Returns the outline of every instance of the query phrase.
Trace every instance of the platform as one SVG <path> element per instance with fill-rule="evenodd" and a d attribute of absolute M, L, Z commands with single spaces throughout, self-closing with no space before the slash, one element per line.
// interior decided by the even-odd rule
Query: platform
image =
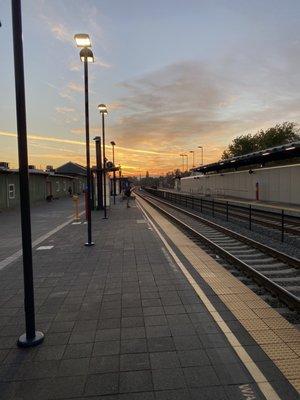
<path fill-rule="evenodd" d="M 25 350 L 16 348 L 16 340 L 24 330 L 23 315 L 23 288 L 21 261 L 16 261 L 0 271 L 0 398 L 20 400 L 66 399 L 143 400 L 195 400 L 276 399 L 288 400 L 299 399 L 295 388 L 299 388 L 300 339 L 298 331 L 289 324 L 284 319 L 161 216 L 140 201 L 138 205 L 127 209 L 125 204 L 120 202 L 111 207 L 108 220 L 103 220 L 101 212 L 93 211 L 93 238 L 95 246 L 88 248 L 83 245 L 86 238 L 86 224 L 69 224 L 41 244 L 53 248 L 44 250 L 37 248 L 34 252 L 37 328 L 45 333 L 45 342 L 37 348 Z"/>

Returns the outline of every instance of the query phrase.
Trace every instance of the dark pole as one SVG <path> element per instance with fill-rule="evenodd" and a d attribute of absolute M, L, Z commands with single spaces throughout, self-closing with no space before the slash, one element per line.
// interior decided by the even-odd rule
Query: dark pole
<path fill-rule="evenodd" d="M 201 150 L 202 156 L 202 167 L 204 162 L 203 157 L 203 147 L 201 148 L 202 152 Z"/>
<path fill-rule="evenodd" d="M 105 127 L 104 116 L 104 112 L 102 112 L 102 137 L 103 155 L 103 165 L 104 183 L 104 219 L 107 219 L 107 210 L 106 193 L 106 167 L 105 148 Z"/>
<path fill-rule="evenodd" d="M 101 138 L 98 136 L 94 138 L 95 142 L 96 154 L 97 176 L 97 195 L 98 193 L 97 200 L 97 210 L 99 210 L 103 209 L 103 198 L 102 177 L 102 167 L 101 146 Z"/>
<path fill-rule="evenodd" d="M 86 159 L 87 171 L 86 175 L 87 183 L 87 206 L 86 204 L 87 210 L 87 227 L 88 241 L 84 244 L 87 246 L 91 246 L 95 244 L 92 241 L 91 213 L 91 181 L 90 158 L 90 154 L 89 131 L 89 110 L 88 87 L 88 65 L 87 56 L 84 59 L 84 75 L 85 97 L 85 117 L 86 139 Z"/>
<path fill-rule="evenodd" d="M 27 132 L 26 121 L 25 87 L 24 80 L 23 50 L 22 39 L 21 0 L 12 0 L 12 16 L 13 34 L 14 56 L 15 78 L 16 108 L 18 139 L 19 172 L 20 192 L 21 223 L 22 235 L 23 265 L 24 289 L 24 303 L 25 313 L 26 333 L 22 334 L 17 343 L 19 347 L 29 347 L 38 345 L 43 341 L 44 337 L 43 333 L 35 330 L 34 288 L 33 283 L 32 250 L 31 229 L 30 206 L 28 167 Z"/>
<path fill-rule="evenodd" d="M 115 169 L 113 172 L 113 194 L 114 206 L 116 203 L 116 178 Z M 113 164 L 115 168 L 115 154 L 114 149 L 115 145 L 112 146 L 113 154 Z"/>

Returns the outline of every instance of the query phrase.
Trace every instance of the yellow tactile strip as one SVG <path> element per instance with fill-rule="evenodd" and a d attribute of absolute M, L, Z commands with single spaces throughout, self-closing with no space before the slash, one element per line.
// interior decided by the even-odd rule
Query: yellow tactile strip
<path fill-rule="evenodd" d="M 200 275 L 209 285 L 233 314 L 239 321 L 294 387 L 300 392 L 300 332 L 246 286 L 232 275 L 216 261 L 194 243 L 172 224 L 146 203 L 140 200 L 143 206 L 165 232 L 174 244 L 178 246 L 183 254 L 195 268 Z"/>

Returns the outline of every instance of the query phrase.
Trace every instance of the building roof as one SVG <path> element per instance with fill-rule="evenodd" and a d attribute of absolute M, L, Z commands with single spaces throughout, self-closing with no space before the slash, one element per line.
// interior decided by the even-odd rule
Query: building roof
<path fill-rule="evenodd" d="M 83 165 L 82 167 L 80 164 L 78 164 L 70 161 L 68 162 L 57 168 L 56 168 L 55 172 L 60 174 L 69 175 L 78 175 L 85 176 L 86 174 L 86 169 Z"/>
<path fill-rule="evenodd" d="M 206 173 L 209 172 L 217 172 L 221 170 L 230 169 L 236 169 L 239 167 L 251 165 L 256 164 L 260 164 L 264 165 L 265 163 L 275 161 L 289 159 L 297 157 L 300 157 L 300 141 L 291 143 L 266 149 L 264 150 L 251 153 L 241 156 L 231 158 L 217 162 L 194 168 L 192 170 L 196 172 Z"/>

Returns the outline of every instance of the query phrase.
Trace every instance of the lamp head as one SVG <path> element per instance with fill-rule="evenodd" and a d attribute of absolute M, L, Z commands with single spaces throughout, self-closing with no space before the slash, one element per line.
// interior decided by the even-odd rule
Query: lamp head
<path fill-rule="evenodd" d="M 109 143 L 113 146 L 115 146 L 117 144 L 113 141 L 112 141 Z"/>
<path fill-rule="evenodd" d="M 99 112 L 105 115 L 106 115 L 108 114 L 106 105 L 104 104 L 99 104 L 97 108 L 98 108 Z"/>
<path fill-rule="evenodd" d="M 92 50 L 86 47 L 85 47 L 81 49 L 80 54 L 80 58 L 82 62 L 86 62 L 84 61 L 90 62 L 94 62 L 94 58 Z"/>
<path fill-rule="evenodd" d="M 76 42 L 77 47 L 83 48 L 86 47 L 91 47 L 91 43 L 90 38 L 88 34 L 79 33 L 74 35 L 74 38 Z"/>

